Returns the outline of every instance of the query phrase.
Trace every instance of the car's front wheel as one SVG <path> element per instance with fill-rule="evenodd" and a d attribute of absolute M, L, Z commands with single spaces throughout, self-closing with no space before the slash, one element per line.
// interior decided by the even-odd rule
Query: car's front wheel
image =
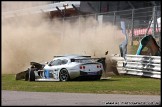
<path fill-rule="evenodd" d="M 28 81 L 29 79 L 29 72 L 30 71 L 26 72 L 25 77 L 25 81 Z"/>
<path fill-rule="evenodd" d="M 30 71 L 29 74 L 29 81 L 35 81 L 35 75 L 34 71 Z"/>
<path fill-rule="evenodd" d="M 66 81 L 70 80 L 70 77 L 68 72 L 67 69 L 62 69 L 59 74 L 59 77 L 60 81 Z"/>

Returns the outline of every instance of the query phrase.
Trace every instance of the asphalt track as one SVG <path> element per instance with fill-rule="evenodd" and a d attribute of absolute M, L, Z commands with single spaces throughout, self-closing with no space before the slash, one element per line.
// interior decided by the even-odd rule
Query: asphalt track
<path fill-rule="evenodd" d="M 131 105 L 139 105 L 161 105 L 160 95 L 134 95 L 116 94 L 99 94 L 81 93 L 70 93 L 52 92 L 32 92 L 14 91 L 10 91 L 2 90 L 1 93 L 1 105 L 4 106 L 10 105 L 17 106 L 22 105 L 20 106 L 27 105 L 33 106 L 35 105 L 47 106 L 45 105 L 59 106 L 99 106 L 104 106 Z"/>

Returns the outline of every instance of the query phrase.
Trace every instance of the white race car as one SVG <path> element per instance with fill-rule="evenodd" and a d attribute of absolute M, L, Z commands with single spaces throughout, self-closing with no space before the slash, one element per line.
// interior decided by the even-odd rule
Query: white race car
<path fill-rule="evenodd" d="M 36 81 L 61 81 L 78 80 L 99 80 L 101 77 L 104 70 L 103 65 L 99 60 L 103 59 L 105 58 L 91 58 L 91 56 L 87 56 L 71 55 L 68 55 L 64 56 L 54 56 L 54 59 L 48 63 L 47 61 L 46 65 L 42 65 L 41 69 L 36 69 L 39 67 L 35 67 L 35 69 L 33 66 L 27 71 L 26 72 L 25 80 Z"/>

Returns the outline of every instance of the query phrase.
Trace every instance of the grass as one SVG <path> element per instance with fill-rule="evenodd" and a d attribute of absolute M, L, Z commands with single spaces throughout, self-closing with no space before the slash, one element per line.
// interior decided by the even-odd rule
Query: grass
<path fill-rule="evenodd" d="M 128 54 L 130 54 L 135 55 L 138 49 L 138 45 L 132 45 L 134 46 L 128 45 L 127 50 L 128 48 Z"/>
<path fill-rule="evenodd" d="M 77 81 L 59 82 L 32 82 L 21 80 L 15 80 L 15 75 L 11 74 L 3 74 L 2 77 L 2 90 L 12 90 L 21 91 L 40 92 L 59 92 L 78 93 L 91 93 L 110 94 L 130 94 L 149 95 L 160 95 L 160 80 L 158 79 L 149 78 L 145 78 L 130 76 L 113 76 L 109 79 L 102 80 L 96 81 Z"/>

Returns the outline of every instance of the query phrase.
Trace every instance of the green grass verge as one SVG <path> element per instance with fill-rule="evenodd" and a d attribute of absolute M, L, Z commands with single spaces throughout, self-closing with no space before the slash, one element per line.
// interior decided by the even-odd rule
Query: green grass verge
<path fill-rule="evenodd" d="M 110 77 L 112 78 L 103 80 L 95 81 L 77 81 L 59 82 L 32 82 L 21 80 L 15 80 L 15 75 L 11 74 L 3 74 L 2 77 L 2 90 L 12 90 L 23 91 L 42 92 L 67 92 L 72 93 L 70 92 L 77 93 L 91 93 L 110 94 L 130 94 L 149 95 L 160 95 L 160 81 L 159 79 L 147 78 L 138 77 L 130 76 L 112 76 Z"/>
<path fill-rule="evenodd" d="M 128 45 L 127 50 L 128 48 L 128 54 L 130 54 L 135 55 L 138 49 L 138 45 L 134 45 L 132 46 Z"/>

